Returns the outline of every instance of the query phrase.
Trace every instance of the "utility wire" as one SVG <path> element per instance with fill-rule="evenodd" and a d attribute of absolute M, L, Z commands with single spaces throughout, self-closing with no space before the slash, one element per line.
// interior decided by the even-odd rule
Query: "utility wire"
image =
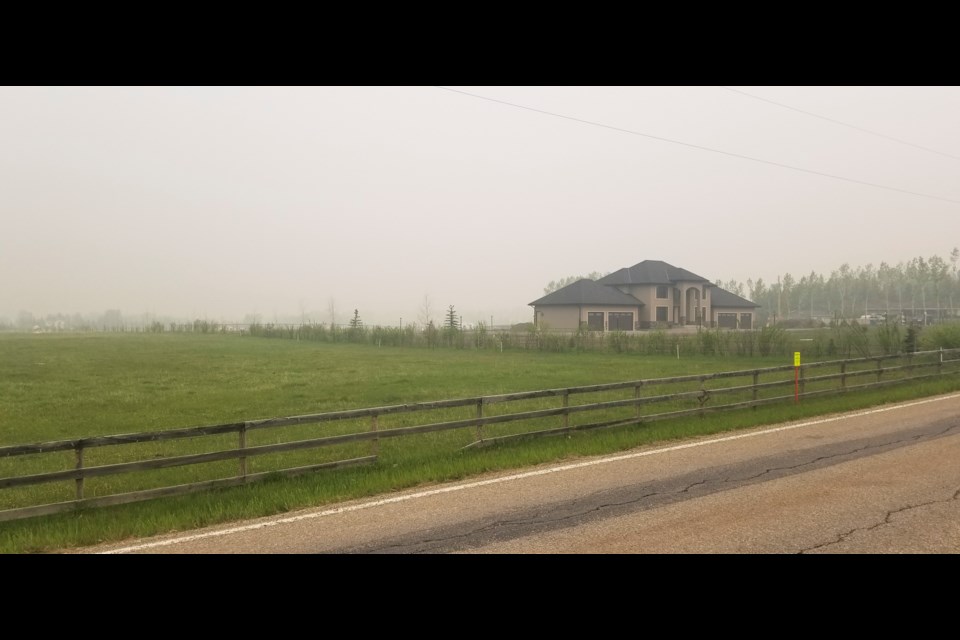
<path fill-rule="evenodd" d="M 959 204 L 960 200 L 952 199 L 849 178 L 753 157 L 662 137 L 552 112 L 447 87 L 435 86 L 436 88 L 488 101 L 580 123 L 670 143 L 770 165 L 802 172 L 882 189 Z"/>
<path fill-rule="evenodd" d="M 919 145 L 861 127 L 847 123 L 781 103 L 777 102 L 736 89 L 729 87 L 720 87 L 729 91 L 741 94 L 748 97 L 765 102 L 837 124 L 864 132 L 932 153 L 951 158 L 956 160 L 960 160 L 960 156 L 957 156 Z"/>

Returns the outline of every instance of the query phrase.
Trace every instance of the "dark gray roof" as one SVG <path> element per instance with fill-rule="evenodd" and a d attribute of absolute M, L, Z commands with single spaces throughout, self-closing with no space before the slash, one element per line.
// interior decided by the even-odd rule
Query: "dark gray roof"
<path fill-rule="evenodd" d="M 528 305 L 532 306 L 541 305 L 579 305 L 583 304 L 598 305 L 620 305 L 643 306 L 641 301 L 612 287 L 602 285 L 588 279 L 582 279 L 556 291 L 552 292 Z"/>
<path fill-rule="evenodd" d="M 711 307 L 744 307 L 757 308 L 761 306 L 742 297 L 718 287 L 715 286 L 710 289 L 711 303 Z"/>
<path fill-rule="evenodd" d="M 678 268 L 665 262 L 657 260 L 645 260 L 629 268 L 623 268 L 599 279 L 597 283 L 605 285 L 667 284 L 682 281 L 710 282 L 709 280 L 684 269 Z"/>

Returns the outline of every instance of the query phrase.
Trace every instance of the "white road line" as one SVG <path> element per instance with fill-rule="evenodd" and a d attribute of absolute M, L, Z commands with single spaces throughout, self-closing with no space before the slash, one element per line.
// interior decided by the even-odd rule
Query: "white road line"
<path fill-rule="evenodd" d="M 247 525 L 129 546 L 101 552 L 99 554 L 118 554 L 178 544 L 212 537 L 223 536 L 284 524 L 334 515 L 427 497 L 444 493 L 459 491 L 533 477 L 670 452 L 817 425 L 845 419 L 866 416 L 946 400 L 960 398 L 960 393 L 945 396 L 850 413 L 763 430 L 627 454 L 510 475 L 492 479 L 449 486 L 343 507 L 256 523 Z"/>

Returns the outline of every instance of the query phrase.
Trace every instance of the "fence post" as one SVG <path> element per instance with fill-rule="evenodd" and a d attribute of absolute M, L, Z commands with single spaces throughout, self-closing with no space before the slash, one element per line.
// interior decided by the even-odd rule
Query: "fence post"
<path fill-rule="evenodd" d="M 562 396 L 562 405 L 565 410 L 564 412 L 563 415 L 563 428 L 568 430 L 569 426 L 569 412 L 565 409 L 568 409 L 569 405 L 569 390 L 565 389 Z"/>
<path fill-rule="evenodd" d="M 757 407 L 756 400 L 757 402 L 758 397 L 759 371 L 754 370 L 752 377 L 753 380 L 752 385 L 752 399 L 755 403 L 750 408 L 755 411 Z"/>
<path fill-rule="evenodd" d="M 878 357 L 877 360 L 876 383 L 880 383 L 883 370 L 882 361 L 882 357 Z"/>
<path fill-rule="evenodd" d="M 479 397 L 477 401 L 477 406 L 476 415 L 479 421 L 483 416 L 483 397 Z M 482 424 L 478 422 L 476 426 L 476 440 L 481 443 L 483 439 Z"/>
<path fill-rule="evenodd" d="M 238 433 L 239 439 L 239 447 L 241 450 L 245 450 L 247 445 L 246 433 L 248 422 L 243 422 Z M 247 459 L 245 455 L 238 458 L 239 462 L 239 471 L 240 477 L 245 479 L 247 475 Z"/>
<path fill-rule="evenodd" d="M 375 437 L 371 442 L 371 454 L 375 457 L 379 457 L 379 437 Z M 375 434 L 378 432 L 378 416 L 375 412 L 371 417 L 371 432 Z"/>
<path fill-rule="evenodd" d="M 803 366 L 800 366 L 798 371 L 799 375 L 799 396 L 803 396 L 805 388 L 805 382 L 804 378 L 805 374 L 804 375 L 805 370 Z"/>
<path fill-rule="evenodd" d="M 641 406 L 640 402 L 636 402 L 636 414 L 638 425 L 641 421 L 642 415 Z M 641 396 L 642 381 L 635 386 L 635 399 L 639 400 Z"/>
<path fill-rule="evenodd" d="M 938 376 L 942 375 L 943 363 L 944 359 L 943 358 L 943 347 L 941 346 L 939 350 L 938 374 Z"/>
<path fill-rule="evenodd" d="M 841 390 L 846 390 L 846 366 L 847 362 L 843 361 L 841 364 Z"/>
<path fill-rule="evenodd" d="M 698 399 L 700 412 L 699 414 L 700 418 L 703 418 L 705 414 L 704 414 L 703 410 L 705 402 L 708 400 L 709 396 L 705 386 L 705 378 L 701 377 L 700 383 L 701 381 L 700 390 L 701 394 Z"/>
<path fill-rule="evenodd" d="M 81 471 L 84 467 L 84 449 L 82 443 L 78 443 L 76 449 L 76 462 L 75 469 Z M 84 479 L 82 475 L 76 479 L 76 500 L 83 500 L 84 490 Z"/>

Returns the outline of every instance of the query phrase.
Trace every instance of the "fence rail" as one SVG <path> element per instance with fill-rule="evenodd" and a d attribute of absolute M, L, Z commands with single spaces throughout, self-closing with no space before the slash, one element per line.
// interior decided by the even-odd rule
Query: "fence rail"
<path fill-rule="evenodd" d="M 960 374 L 960 349 L 934 351 L 772 367 L 621 382 L 355 409 L 167 430 L 80 438 L 0 447 L 0 460 L 42 457 L 72 451 L 72 468 L 23 473 L 0 477 L 0 489 L 14 489 L 54 483 L 74 482 L 73 499 L 57 501 L 26 497 L 31 504 L 0 510 L 0 522 L 84 508 L 113 505 L 249 483 L 277 475 L 291 476 L 321 470 L 373 463 L 378 461 L 381 441 L 395 438 L 472 429 L 472 441 L 458 446 L 463 450 L 511 440 L 617 426 L 640 425 L 661 420 L 748 408 L 803 398 L 812 398 Z M 234 460 L 237 465 L 235 475 L 130 491 L 106 489 L 106 495 L 86 496 L 88 479 Z M 179 451 L 153 458 L 89 465 L 86 454 L 105 447 L 231 436 L 237 437 L 237 447 L 195 453 Z M 247 467 L 252 458 L 365 442 L 371 449 L 363 456 L 353 449 L 336 460 L 292 465 L 282 460 L 276 469 L 253 473 Z M 310 433 L 313 437 L 256 445 L 249 443 L 248 435 L 302 424 L 318 430 L 325 424 L 369 419 L 369 428 L 334 434 Z M 498 406 L 532 401 L 555 402 L 558 397 L 561 405 L 492 413 Z M 411 425 L 382 425 L 381 418 L 424 412 L 428 417 Z M 612 394 L 629 391 L 629 395 L 572 405 L 572 397 L 591 394 Z M 471 416 L 449 419 L 451 410 L 475 407 Z M 489 433 L 490 426 L 519 425 L 512 433 Z M 672 405 L 658 413 L 645 413 L 645 409 L 658 404 Z M 582 414 L 594 421 L 572 425 L 571 420 Z M 560 418 L 544 428 L 538 420 Z M 776 395 L 789 386 L 789 394 Z M 851 385 L 861 378 L 869 381 Z"/>

